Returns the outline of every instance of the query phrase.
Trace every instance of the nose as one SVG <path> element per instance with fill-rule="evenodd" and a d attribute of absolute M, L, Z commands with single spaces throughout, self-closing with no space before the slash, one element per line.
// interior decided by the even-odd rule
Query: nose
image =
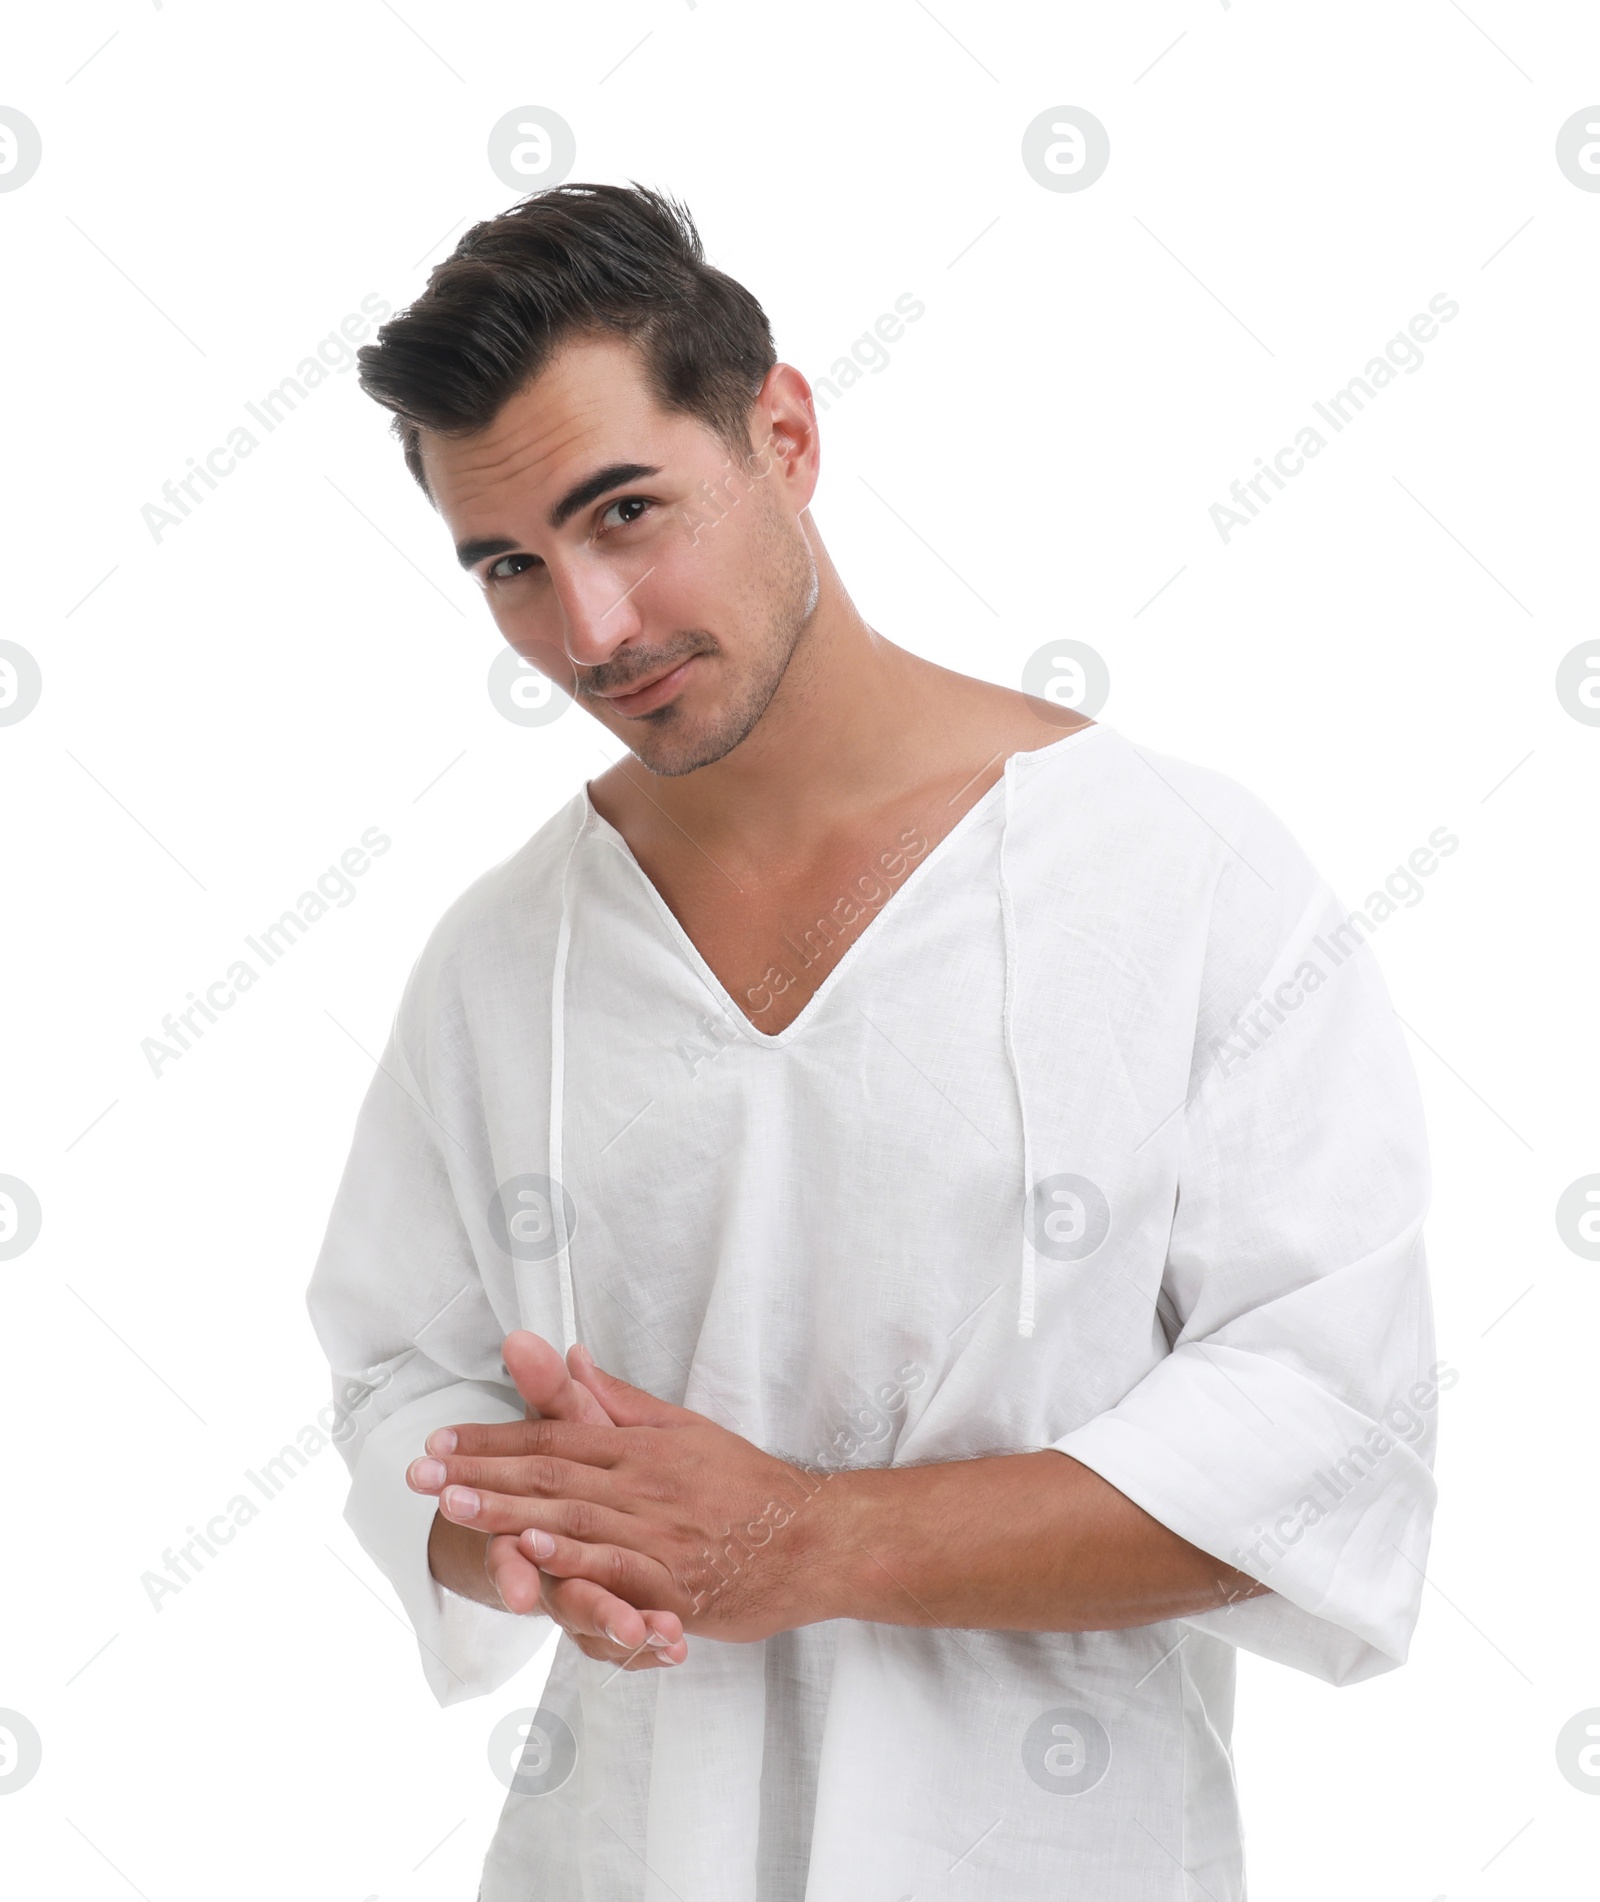
<path fill-rule="evenodd" d="M 551 577 L 563 620 L 562 637 L 565 654 L 575 665 L 593 667 L 603 663 L 642 631 L 643 621 L 637 592 L 646 575 L 627 577 L 605 562 L 580 558 L 557 568 L 552 564 Z"/>

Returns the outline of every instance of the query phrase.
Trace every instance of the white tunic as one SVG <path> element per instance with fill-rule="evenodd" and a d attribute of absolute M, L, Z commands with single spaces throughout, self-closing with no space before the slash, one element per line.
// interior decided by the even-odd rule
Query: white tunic
<path fill-rule="evenodd" d="M 1077 1635 L 955 1631 L 837 1621 L 738 1646 L 696 1636 L 677 1670 L 621 1674 L 559 1644 L 527 1773 L 531 1793 L 510 1795 L 484 1870 L 482 1902 L 880 1902 L 1081 1896 L 1116 1902 L 1242 1897 L 1241 1844 L 1229 1746 L 1236 1646 L 1345 1684 L 1401 1663 L 1416 1616 L 1433 1502 L 1434 1347 L 1421 1237 L 1428 1173 L 1416 1082 L 1371 952 L 1285 830 L 1252 796 L 1217 774 L 1141 750 L 1101 724 L 1010 760 L 1004 776 L 932 850 L 876 858 L 856 901 L 878 910 L 788 1029 L 767 1037 L 742 1015 L 585 791 L 450 907 L 415 967 L 359 1123 L 308 1299 L 339 1384 L 364 1372 L 378 1387 L 342 1448 L 354 1474 L 347 1518 L 412 1617 L 427 1679 L 443 1704 L 493 1691 L 528 1660 L 549 1629 L 444 1592 L 426 1569 L 433 1502 L 406 1489 L 403 1470 L 436 1424 L 520 1417 L 499 1349 L 513 1327 L 587 1344 L 603 1367 L 781 1453 L 825 1466 L 896 1464 L 1056 1446 L 1089 1466 L 1189 1541 L 1267 1581 L 1273 1593 L 1226 1610 L 1131 1630 Z M 772 960 L 799 975 L 799 933 Z"/>

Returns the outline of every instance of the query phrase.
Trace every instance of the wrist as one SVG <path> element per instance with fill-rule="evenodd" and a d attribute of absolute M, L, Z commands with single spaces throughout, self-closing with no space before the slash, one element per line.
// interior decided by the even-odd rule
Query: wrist
<path fill-rule="evenodd" d="M 789 1572 L 791 1623 L 797 1625 L 843 1618 L 871 1619 L 871 1593 L 866 1571 L 878 1569 L 866 1550 L 866 1523 L 871 1511 L 863 1483 L 876 1476 L 857 1471 L 794 1469 L 801 1496 L 795 1510 Z"/>
<path fill-rule="evenodd" d="M 429 1571 L 436 1582 L 454 1594 L 504 1610 L 504 1603 L 487 1566 L 489 1539 L 483 1534 L 445 1518 L 442 1512 L 437 1511 L 428 1531 L 427 1554 Z"/>

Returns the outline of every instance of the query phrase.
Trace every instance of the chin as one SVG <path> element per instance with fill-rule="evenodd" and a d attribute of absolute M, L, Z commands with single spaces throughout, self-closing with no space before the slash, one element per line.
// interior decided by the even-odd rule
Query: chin
<path fill-rule="evenodd" d="M 659 777 L 680 777 L 717 762 L 733 750 L 747 735 L 754 722 L 735 719 L 687 721 L 676 706 L 661 710 L 667 717 L 658 728 L 652 715 L 640 724 L 647 730 L 626 736 L 630 748 L 647 769 Z"/>
<path fill-rule="evenodd" d="M 674 736 L 670 739 L 640 738 L 631 742 L 631 749 L 644 766 L 656 777 L 671 778 L 687 775 L 722 758 L 730 748 L 708 743 L 697 744 L 690 736 Z"/>

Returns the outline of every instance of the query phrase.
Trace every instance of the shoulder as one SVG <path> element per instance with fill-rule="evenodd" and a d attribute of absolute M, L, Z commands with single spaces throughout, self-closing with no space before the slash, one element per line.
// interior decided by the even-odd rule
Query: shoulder
<path fill-rule="evenodd" d="M 546 982 L 553 966 L 563 904 L 563 883 L 572 851 L 585 826 L 587 804 L 581 790 L 514 852 L 478 876 L 448 906 L 427 937 L 405 986 L 400 1012 L 402 1024 L 421 1030 L 427 1021 L 448 1012 L 464 995 L 482 995 L 508 983 Z"/>
<path fill-rule="evenodd" d="M 1256 793 L 1220 771 L 1139 744 L 1101 722 L 1036 753 L 1018 755 L 1016 766 L 1022 805 L 1034 808 L 1043 823 L 1064 817 L 1069 805 L 1077 822 L 1122 845 L 1142 841 L 1146 847 L 1211 861 L 1252 853 L 1275 864 L 1295 862 L 1304 856 L 1288 828 Z"/>
<path fill-rule="evenodd" d="M 1112 904 L 1167 932 L 1237 935 L 1256 943 L 1280 941 L 1327 888 L 1294 834 L 1259 795 L 1220 771 L 1137 744 L 1110 727 L 1098 725 L 1018 762 L 1012 824 L 1018 858 L 1081 894 L 1097 890 Z"/>

